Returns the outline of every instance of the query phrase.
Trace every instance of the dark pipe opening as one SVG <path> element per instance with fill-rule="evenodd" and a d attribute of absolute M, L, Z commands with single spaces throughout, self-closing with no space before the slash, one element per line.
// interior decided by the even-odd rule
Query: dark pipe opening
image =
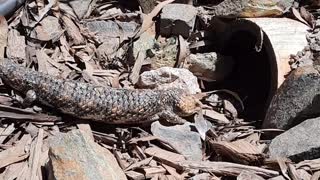
<path fill-rule="evenodd" d="M 270 41 L 267 35 L 263 32 L 263 43 L 261 51 L 257 52 L 254 48 L 257 41 L 257 35 L 253 34 L 245 28 L 239 28 L 239 30 L 234 32 L 227 39 L 223 38 L 222 39 L 227 42 L 217 43 L 221 46 L 223 43 L 223 47 L 214 47 L 217 51 L 219 53 L 233 57 L 235 61 L 235 66 L 232 73 L 222 82 L 205 83 L 206 91 L 218 89 L 227 89 L 237 93 L 243 101 L 245 109 L 240 115 L 240 118 L 251 121 L 263 120 L 272 97 L 274 95 L 277 88 L 277 78 L 278 74 L 275 55 Z M 250 22 L 247 28 L 252 27 L 252 22 Z M 259 27 L 255 24 L 256 27 Z"/>

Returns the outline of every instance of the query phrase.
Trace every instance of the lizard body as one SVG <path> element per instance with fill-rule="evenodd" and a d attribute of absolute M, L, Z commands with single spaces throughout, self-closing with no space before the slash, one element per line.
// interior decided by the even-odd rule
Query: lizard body
<path fill-rule="evenodd" d="M 182 123 L 186 121 L 179 116 L 188 116 L 193 114 L 200 109 L 201 104 L 194 96 L 185 94 L 182 90 L 177 89 L 163 90 L 139 89 L 126 89 L 96 86 L 92 84 L 78 82 L 73 80 L 69 80 L 53 77 L 49 75 L 29 69 L 13 62 L 9 59 L 3 59 L 0 65 L 0 78 L 8 85 L 24 94 L 33 94 L 37 95 L 34 99 L 45 105 L 49 105 L 59 110 L 63 113 L 68 114 L 81 119 L 87 119 L 113 124 L 126 124 L 150 122 L 159 118 L 164 118 L 170 122 L 175 123 Z"/>

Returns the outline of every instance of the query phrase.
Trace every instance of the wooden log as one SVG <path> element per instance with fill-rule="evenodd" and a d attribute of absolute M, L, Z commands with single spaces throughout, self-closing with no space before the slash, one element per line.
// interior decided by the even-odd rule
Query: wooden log
<path fill-rule="evenodd" d="M 232 176 L 237 176 L 241 174 L 241 172 L 245 171 L 249 171 L 257 175 L 261 176 L 265 178 L 269 178 L 274 177 L 279 175 L 279 172 L 271 170 L 261 168 L 253 166 L 250 166 L 232 163 L 226 162 L 212 162 L 206 161 L 208 162 L 202 161 L 182 161 L 178 162 L 178 164 L 183 167 L 187 169 L 198 169 L 205 170 L 212 173 L 217 175 Z"/>

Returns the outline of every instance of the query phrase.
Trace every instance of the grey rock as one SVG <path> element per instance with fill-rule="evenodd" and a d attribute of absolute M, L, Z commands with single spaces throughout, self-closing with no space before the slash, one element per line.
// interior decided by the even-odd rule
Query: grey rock
<path fill-rule="evenodd" d="M 164 126 L 162 125 L 157 121 L 151 125 L 151 131 L 153 135 L 158 137 L 168 142 L 176 149 L 180 152 L 189 160 L 201 160 L 202 158 L 202 152 L 201 148 L 202 146 L 200 136 L 198 133 L 191 131 L 190 124 L 191 123 L 186 123 L 183 125 L 169 126 L 171 127 Z"/>
<path fill-rule="evenodd" d="M 83 133 L 79 130 L 73 130 L 67 133 L 59 133 L 56 135 L 49 138 L 49 159 L 50 159 L 48 168 L 50 169 L 49 179 L 54 179 L 58 180 L 67 179 L 98 179 L 113 180 L 119 179 L 123 180 L 127 179 L 124 173 L 118 164 L 116 160 L 111 152 L 95 143 L 91 137 L 85 133 Z"/>
<path fill-rule="evenodd" d="M 47 41 L 56 39 L 61 35 L 62 31 L 62 29 L 59 22 L 59 19 L 53 16 L 46 16 L 40 23 L 40 24 L 35 27 L 34 31 L 32 31 L 31 36 L 31 37 L 36 38 L 43 41 Z"/>
<path fill-rule="evenodd" d="M 211 7 L 209 10 L 204 10 L 206 9 L 200 6 L 199 8 L 202 13 L 206 14 L 210 14 L 211 18 L 213 16 L 236 16 L 240 14 L 247 5 L 248 7 L 248 0 L 225 0 L 220 3 L 216 5 Z"/>
<path fill-rule="evenodd" d="M 91 21 L 84 24 L 88 29 L 90 32 L 94 33 L 98 40 L 102 42 L 107 41 L 111 38 L 115 38 L 119 39 L 120 37 L 123 39 L 127 38 L 128 36 L 132 36 L 138 26 L 138 24 L 134 22 L 124 22 L 106 21 Z"/>
<path fill-rule="evenodd" d="M 320 75 L 318 69 L 317 71 L 318 66 L 303 66 L 305 67 L 300 67 L 290 73 L 290 74 L 278 90 L 276 94 L 273 98 L 267 111 L 265 119 L 263 123 L 263 128 L 269 128 L 288 129 L 293 126 L 298 124 L 304 120 L 310 118 L 317 117 L 320 113 L 320 88 L 319 84 L 320 80 Z"/>
<path fill-rule="evenodd" d="M 160 24 L 160 34 L 165 36 L 176 35 L 181 35 L 186 38 L 189 37 L 190 33 L 193 30 L 197 13 L 197 11 L 195 7 L 191 5 L 183 4 L 172 3 L 165 6 L 162 10 Z"/>
<path fill-rule="evenodd" d="M 23 4 L 25 3 L 25 0 L 4 0 L 6 1 L 1 1 L 0 6 L 0 14 L 1 16 L 5 16 L 10 14 L 14 12 L 17 9 Z"/>
<path fill-rule="evenodd" d="M 232 72 L 234 65 L 234 60 L 229 56 L 223 56 L 213 52 L 209 53 L 204 53 L 190 54 L 188 62 L 189 64 L 188 69 L 196 76 L 201 79 L 208 81 L 218 81 L 222 80 Z"/>
<path fill-rule="evenodd" d="M 143 13 L 147 14 L 151 12 L 157 4 L 157 1 L 155 0 L 138 0 L 139 3 L 142 9 Z"/>
<path fill-rule="evenodd" d="M 138 0 L 139 3 L 142 9 L 143 13 L 147 14 L 151 12 L 157 4 L 157 0 Z M 173 2 L 177 3 L 192 4 L 192 0 L 176 0 Z"/>
<path fill-rule="evenodd" d="M 312 119 L 309 119 L 292 128 L 276 137 L 272 140 L 269 149 L 271 158 L 282 157 L 287 157 L 294 161 L 298 161 L 314 159 L 320 157 L 320 143 L 319 139 L 320 135 L 320 117 Z"/>
<path fill-rule="evenodd" d="M 69 3 L 72 8 L 79 19 L 82 19 L 86 14 L 89 8 L 91 1 L 92 0 L 71 0 L 73 1 L 69 1 Z"/>
<path fill-rule="evenodd" d="M 165 89 L 177 88 L 186 90 L 187 93 L 191 94 L 195 94 L 199 92 L 201 92 L 197 79 L 188 69 L 177 68 L 167 67 L 163 67 L 155 70 L 147 71 L 142 73 L 140 76 L 136 85 L 141 88 L 160 89 L 167 90 Z"/>

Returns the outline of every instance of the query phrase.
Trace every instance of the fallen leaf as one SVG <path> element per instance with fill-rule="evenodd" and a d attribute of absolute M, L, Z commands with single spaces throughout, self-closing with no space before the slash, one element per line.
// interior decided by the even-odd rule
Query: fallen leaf
<path fill-rule="evenodd" d="M 309 25 L 308 22 L 305 21 L 302 17 L 300 13 L 297 9 L 293 8 L 292 7 L 292 12 L 293 14 L 298 20 L 307 25 Z"/>
<path fill-rule="evenodd" d="M 8 25 L 6 20 L 5 17 L 1 16 L 0 17 L 0 59 L 4 58 L 5 47 L 7 46 L 7 42 L 8 30 Z"/>
<path fill-rule="evenodd" d="M 148 158 L 147 158 L 141 161 L 135 162 L 137 163 L 132 164 L 125 169 L 125 171 L 135 170 L 133 169 L 141 167 L 148 165 L 153 158 L 154 157 L 150 157 Z"/>
<path fill-rule="evenodd" d="M 203 115 L 213 120 L 216 120 L 217 123 L 222 124 L 229 124 L 230 122 L 225 116 L 224 114 L 219 113 L 214 110 L 203 110 Z"/>
<path fill-rule="evenodd" d="M 194 118 L 195 122 L 195 126 L 199 133 L 202 140 L 205 140 L 206 138 L 206 132 L 210 129 L 211 129 L 213 125 L 208 121 L 204 118 L 202 112 L 197 114 L 196 114 Z"/>
<path fill-rule="evenodd" d="M 175 1 L 176 0 L 166 0 L 162 2 L 161 2 L 156 6 L 155 7 L 151 12 L 144 17 L 143 22 L 140 29 L 132 37 L 132 39 L 138 38 L 138 37 L 152 26 L 154 22 L 153 19 L 156 15 L 157 16 L 164 6 L 171 3 Z"/>
<path fill-rule="evenodd" d="M 26 135 L 23 136 L 20 141 L 18 141 L 16 145 L 6 150 L 0 152 L 0 168 L 6 167 L 7 166 L 13 163 L 18 162 L 25 159 L 29 156 L 29 153 L 25 151 L 27 145 L 28 147 L 31 142 L 31 136 L 26 134 Z"/>
<path fill-rule="evenodd" d="M 179 36 L 179 48 L 177 61 L 174 67 L 178 67 L 179 68 L 183 67 L 184 62 L 185 64 L 186 59 L 190 53 L 188 49 L 188 44 L 180 34 Z"/>
<path fill-rule="evenodd" d="M 302 17 L 309 23 L 307 24 L 311 26 L 311 28 L 314 28 L 315 24 L 315 20 L 314 16 L 303 7 L 301 7 L 300 10 L 301 17 Z"/>

